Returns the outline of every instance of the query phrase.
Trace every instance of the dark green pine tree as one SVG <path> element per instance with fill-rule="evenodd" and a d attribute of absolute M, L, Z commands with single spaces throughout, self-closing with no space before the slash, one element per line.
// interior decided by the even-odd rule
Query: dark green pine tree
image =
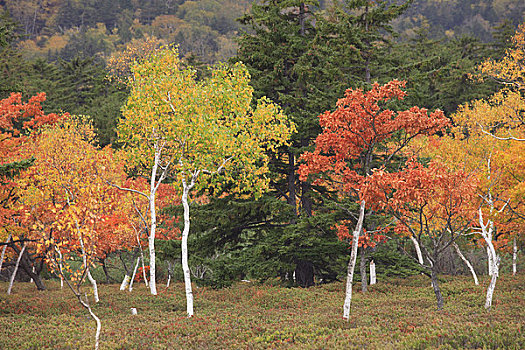
<path fill-rule="evenodd" d="M 90 117 L 97 132 L 99 144 L 105 146 L 116 141 L 116 125 L 121 114 L 120 110 L 125 101 L 127 94 L 125 89 L 110 83 L 106 78 L 106 71 L 103 63 L 91 58 L 76 58 L 70 61 L 59 60 L 58 65 L 34 62 L 30 84 L 27 90 L 42 89 L 47 93 L 47 100 L 44 106 L 46 112 L 67 112 L 73 114 L 86 115 Z"/>
<path fill-rule="evenodd" d="M 292 146 L 282 149 L 273 156 L 272 171 L 276 174 L 273 184 L 276 195 L 285 199 L 292 209 L 294 216 L 291 221 L 291 226 L 299 224 L 302 220 L 311 216 L 313 207 L 310 183 L 299 181 L 297 173 L 298 157 L 318 134 L 320 130 L 317 116 L 335 102 L 337 93 L 334 88 L 334 75 L 329 71 L 330 65 L 325 64 L 329 53 L 323 45 L 318 42 L 316 23 L 320 14 L 318 1 L 312 0 L 306 1 L 290 0 L 268 0 L 253 5 L 250 12 L 239 20 L 249 29 L 240 36 L 238 54 L 235 60 L 243 62 L 249 68 L 256 97 L 266 96 L 279 104 L 297 126 L 297 132 L 292 138 Z M 289 245 L 295 247 L 294 265 L 298 284 L 302 286 L 312 285 L 314 280 L 314 267 L 306 248 L 311 246 L 308 232 L 304 232 L 303 238 L 290 240 Z M 293 226 L 282 234 L 296 237 Z"/>
<path fill-rule="evenodd" d="M 16 47 L 16 40 L 18 39 L 17 30 L 18 26 L 7 11 L 2 11 L 0 14 L 0 99 L 6 98 L 13 92 L 21 92 L 23 89 L 23 78 L 27 69 L 27 66 L 20 52 Z"/>

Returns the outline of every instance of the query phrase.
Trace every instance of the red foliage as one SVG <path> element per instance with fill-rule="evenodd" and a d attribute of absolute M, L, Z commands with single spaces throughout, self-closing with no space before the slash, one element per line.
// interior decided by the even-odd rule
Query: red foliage
<path fill-rule="evenodd" d="M 306 152 L 300 158 L 305 162 L 299 166 L 299 175 L 303 181 L 311 174 L 317 174 L 315 182 L 331 186 L 344 196 L 352 196 L 356 200 L 364 199 L 369 207 L 375 202 L 386 201 L 386 195 L 380 186 L 371 186 L 376 177 L 369 179 L 373 174 L 372 166 L 383 168 L 387 166 L 394 155 L 398 154 L 408 145 L 411 140 L 419 135 L 431 135 L 449 126 L 450 122 L 440 110 L 430 113 L 425 109 L 414 106 L 408 110 L 396 112 L 386 107 L 390 101 L 403 99 L 406 93 L 400 89 L 405 86 L 405 82 L 395 80 L 381 86 L 376 82 L 368 93 L 358 89 L 348 89 L 344 97 L 337 102 L 336 109 L 332 112 L 328 111 L 318 117 L 323 131 L 315 140 L 316 148 L 314 152 Z M 376 237 L 368 235 L 361 240 L 359 244 L 371 246 L 383 239 L 381 235 Z M 349 236 L 345 223 L 338 226 L 339 238 L 345 238 Z"/>

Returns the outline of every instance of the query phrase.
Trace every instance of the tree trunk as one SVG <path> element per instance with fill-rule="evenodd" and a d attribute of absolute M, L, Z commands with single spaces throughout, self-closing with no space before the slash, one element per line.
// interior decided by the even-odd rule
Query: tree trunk
<path fill-rule="evenodd" d="M 314 271 L 313 264 L 308 261 L 299 260 L 296 265 L 296 268 L 294 273 L 297 285 L 307 288 L 314 285 Z"/>
<path fill-rule="evenodd" d="M 158 183 L 156 182 L 157 172 L 160 162 L 160 152 L 159 148 L 158 143 L 155 143 L 155 158 L 151 176 L 150 185 L 150 194 L 149 199 L 150 215 L 151 223 L 149 235 L 148 240 L 148 246 L 150 257 L 150 278 L 149 283 L 150 291 L 152 295 L 157 295 L 156 280 L 156 264 L 155 243 L 156 225 L 157 227 L 156 214 L 156 209 L 155 202 L 157 185 Z M 159 183 L 162 179 L 162 174 Z"/>
<path fill-rule="evenodd" d="M 18 269 L 21 259 L 25 251 L 26 246 L 25 241 L 21 250 L 15 265 L 15 267 L 10 279 L 10 282 L 8 287 L 7 294 L 10 295 L 15 279 Z"/>
<path fill-rule="evenodd" d="M 98 289 L 96 280 L 91 275 L 87 258 L 83 241 L 82 236 L 79 236 L 79 240 L 81 247 L 84 267 L 86 270 L 87 277 L 88 279 L 92 285 L 94 297 L 95 302 L 98 303 L 99 301 Z M 78 222 L 77 224 L 77 230 L 78 228 Z"/>
<path fill-rule="evenodd" d="M 352 295 L 352 289 L 353 277 L 356 263 L 358 247 L 359 239 L 360 232 L 362 231 L 365 213 L 365 201 L 361 201 L 360 205 L 360 209 L 359 218 L 354 231 L 353 232 L 353 237 L 351 253 L 350 260 L 348 264 L 347 276 L 345 298 L 343 309 L 343 319 L 349 320 L 350 311 Z"/>
<path fill-rule="evenodd" d="M 293 208 L 294 215 L 297 216 L 296 194 L 296 190 L 295 163 L 295 155 L 290 151 L 288 153 L 289 159 L 289 163 L 288 186 L 288 196 L 287 201 L 289 205 Z M 292 219 L 292 224 L 296 224 L 296 218 Z"/>
<path fill-rule="evenodd" d="M 376 273 L 375 264 L 373 260 L 370 263 L 370 285 L 372 285 L 376 284 Z"/>
<path fill-rule="evenodd" d="M 469 261 L 462 253 L 460 250 L 459 246 L 454 242 L 452 244 L 456 251 L 459 257 L 462 259 L 469 269 L 472 275 L 475 282 L 475 285 L 479 285 L 478 279 L 475 271 L 473 267 Z"/>
<path fill-rule="evenodd" d="M 367 253 L 365 248 L 361 247 L 360 271 L 361 277 L 361 289 L 363 293 L 367 292 L 368 288 L 368 282 L 366 269 L 368 264 L 368 260 Z"/>
<path fill-rule="evenodd" d="M 27 253 L 21 260 L 20 262 L 20 266 L 24 271 L 31 279 L 31 282 L 34 283 L 37 288 L 37 290 L 45 290 L 46 288 L 39 274 L 38 275 L 35 271 L 34 264 L 32 267 Z"/>
<path fill-rule="evenodd" d="M 495 288 L 499 272 L 500 257 L 496 253 L 492 241 L 487 241 L 487 246 L 489 249 L 489 253 L 491 256 L 491 260 L 493 264 L 491 268 L 492 274 L 491 280 L 487 289 L 485 308 L 489 311 L 491 308 L 493 295 Z"/>
<path fill-rule="evenodd" d="M 94 298 L 95 302 L 97 303 L 99 302 L 99 298 L 97 282 L 96 281 L 92 276 L 89 269 L 87 269 L 87 275 L 88 279 L 92 285 Z"/>
<path fill-rule="evenodd" d="M 187 300 L 187 311 L 188 317 L 192 317 L 194 312 L 193 311 L 193 298 L 191 282 L 191 274 L 188 263 L 188 248 L 187 246 L 190 227 L 190 220 L 189 209 L 190 211 L 188 200 L 189 189 L 185 182 L 183 188 L 182 202 L 184 210 L 184 229 L 183 229 L 181 246 L 182 250 L 182 265 L 184 277 L 186 298 Z"/>
<path fill-rule="evenodd" d="M 517 241 L 515 237 L 514 236 L 513 243 L 513 261 L 512 265 L 513 275 L 516 275 L 517 271 L 517 250 L 518 252 L 517 245 Z M 1 264 L 0 266 L 1 268 Z"/>
<path fill-rule="evenodd" d="M 171 278 L 173 271 L 172 272 L 173 268 L 171 261 L 167 260 L 168 276 L 167 285 L 166 283 L 166 287 L 167 289 L 170 285 Z"/>
<path fill-rule="evenodd" d="M 493 275 L 493 268 L 494 264 L 493 260 L 493 256 L 491 253 L 490 249 L 487 244 L 486 250 L 488 259 L 488 275 L 491 276 Z"/>
<path fill-rule="evenodd" d="M 419 264 L 422 265 L 424 265 L 424 261 L 419 243 L 415 237 L 411 235 L 410 238 L 412 241 L 415 247 L 416 252 Z"/>
<path fill-rule="evenodd" d="M 110 282 L 111 278 L 110 278 L 108 270 L 106 264 L 106 259 L 104 258 L 102 259 L 100 259 L 101 264 L 103 268 L 104 273 L 106 278 L 106 284 L 110 284 Z"/>
<path fill-rule="evenodd" d="M 140 236 L 139 238 L 138 232 L 136 232 L 136 236 L 139 247 L 139 251 L 141 260 L 143 277 L 145 284 L 146 287 L 148 287 L 148 280 L 146 275 L 146 271 L 144 262 L 144 258 L 142 246 L 140 240 Z"/>
<path fill-rule="evenodd" d="M 63 289 L 64 283 L 64 278 L 62 264 L 63 257 L 59 248 L 55 246 L 55 250 L 58 254 L 59 258 L 57 265 L 58 265 L 60 279 L 61 285 L 61 289 Z M 55 256 L 55 260 L 56 262 L 56 258 Z"/>
<path fill-rule="evenodd" d="M 2 249 L 2 252 L 0 256 L 0 273 L 2 268 L 2 267 L 5 255 L 5 252 L 8 246 L 8 244 L 11 238 L 11 234 L 9 234 L 5 244 Z"/>
<path fill-rule="evenodd" d="M 156 266 L 155 261 L 156 263 L 155 244 L 156 219 L 155 204 L 155 195 L 154 192 L 150 198 L 150 203 L 151 225 L 150 234 L 148 238 L 148 246 L 150 258 L 150 278 L 149 283 L 150 291 L 152 295 L 157 295 L 156 282 Z"/>
<path fill-rule="evenodd" d="M 120 286 L 120 289 L 121 291 L 126 289 L 128 287 L 130 280 L 130 276 L 126 274 Z"/>
<path fill-rule="evenodd" d="M 431 283 L 436 297 L 437 303 L 437 308 L 438 310 L 442 310 L 444 305 L 444 303 L 442 295 L 440 291 L 438 280 L 438 277 L 435 266 L 432 266 L 431 271 Z"/>
<path fill-rule="evenodd" d="M 95 320 L 96 324 L 95 345 L 95 350 L 99 350 L 99 343 L 101 328 L 101 322 L 99 318 L 93 312 L 89 304 L 88 298 L 86 294 L 85 297 L 86 301 L 83 301 L 81 296 L 75 293 L 76 294 L 78 299 L 83 306 L 87 309 L 93 319 Z"/>
<path fill-rule="evenodd" d="M 133 288 L 133 284 L 136 274 L 139 265 L 140 257 L 137 257 L 137 259 L 133 273 L 133 274 L 130 281 L 129 286 L 129 292 L 131 292 Z"/>

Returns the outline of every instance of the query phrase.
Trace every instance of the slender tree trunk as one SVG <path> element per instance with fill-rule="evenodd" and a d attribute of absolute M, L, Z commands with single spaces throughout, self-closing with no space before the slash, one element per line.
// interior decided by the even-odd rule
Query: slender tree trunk
<path fill-rule="evenodd" d="M 517 241 L 515 237 L 514 236 L 513 243 L 513 261 L 512 265 L 513 275 L 516 275 L 517 271 L 517 250 L 518 252 L 517 245 Z M 0 267 L 1 269 L 1 264 Z"/>
<path fill-rule="evenodd" d="M 494 264 L 493 260 L 493 256 L 491 253 L 490 249 L 487 244 L 486 250 L 488 259 L 488 275 L 491 276 L 493 275 L 493 268 Z"/>
<path fill-rule="evenodd" d="M 57 265 L 58 265 L 60 278 L 61 285 L 61 289 L 63 289 L 64 283 L 64 278 L 63 274 L 62 261 L 63 257 L 59 248 L 57 248 L 55 249 L 59 256 L 59 261 Z"/>
<path fill-rule="evenodd" d="M 172 265 L 170 261 L 168 260 L 167 259 L 168 271 L 168 279 L 166 284 L 166 288 L 168 288 L 170 285 L 171 278 L 172 272 Z"/>
<path fill-rule="evenodd" d="M 104 273 L 106 278 L 106 284 L 110 284 L 110 279 L 109 272 L 106 265 L 106 258 L 102 258 L 104 259 L 100 259 L 101 264 L 103 268 Z"/>
<path fill-rule="evenodd" d="M 156 179 L 158 170 L 161 160 L 160 158 L 163 146 L 159 146 L 158 141 L 155 144 L 155 158 L 150 181 L 150 193 L 149 200 L 151 224 L 148 240 L 148 245 L 150 257 L 150 277 L 149 284 L 151 295 L 157 295 L 156 280 L 156 265 L 155 242 L 155 238 L 157 222 L 156 217 L 156 209 L 155 200 L 157 187 L 163 179 L 166 173 L 167 168 L 163 170 L 159 180 Z"/>
<path fill-rule="evenodd" d="M 373 260 L 370 263 L 370 285 L 373 285 L 377 283 L 376 280 L 376 273 L 375 264 Z"/>
<path fill-rule="evenodd" d="M 297 216 L 296 193 L 296 188 L 295 165 L 295 155 L 290 151 L 288 152 L 289 162 L 288 187 L 288 196 L 287 201 L 289 205 L 293 208 L 294 215 Z M 292 219 L 292 223 L 296 223 L 296 218 Z"/>
<path fill-rule="evenodd" d="M 139 265 L 140 257 L 137 257 L 137 259 L 133 273 L 133 274 L 130 281 L 129 286 L 129 292 L 131 292 L 133 288 L 133 284 L 136 274 Z"/>
<path fill-rule="evenodd" d="M 150 197 L 150 205 L 151 225 L 150 234 L 148 238 L 148 246 L 150 258 L 150 278 L 149 283 L 150 291 L 152 295 L 157 295 L 156 280 L 156 265 L 155 242 L 156 220 L 155 198 L 155 194 L 152 189 Z M 152 183 L 153 181 L 153 174 L 152 176 Z"/>
<path fill-rule="evenodd" d="M 444 303 L 442 295 L 440 291 L 439 285 L 437 271 L 436 273 L 436 268 L 432 265 L 431 272 L 431 282 L 436 298 L 437 304 L 437 308 L 438 310 L 442 310 L 444 305 Z"/>
<path fill-rule="evenodd" d="M 353 278 L 356 262 L 358 249 L 359 237 L 361 231 L 362 231 L 365 213 L 365 201 L 361 201 L 360 205 L 360 209 L 359 218 L 354 231 L 353 232 L 353 237 L 351 253 L 350 260 L 348 265 L 346 287 L 345 299 L 343 309 L 343 319 L 349 320 L 350 311 L 352 295 L 352 290 Z"/>
<path fill-rule="evenodd" d="M 187 246 L 188 238 L 190 227 L 190 219 L 189 210 L 190 210 L 188 201 L 189 187 L 184 183 L 183 189 L 182 202 L 184 209 L 184 226 L 181 245 L 182 251 L 182 265 L 184 277 L 186 297 L 187 301 L 187 311 L 188 317 L 192 317 L 194 313 L 193 310 L 193 298 L 191 282 L 191 274 L 188 263 L 188 250 Z"/>
<path fill-rule="evenodd" d="M 424 261 L 419 243 L 415 237 L 411 235 L 410 238 L 412 241 L 415 247 L 416 252 L 419 264 L 422 265 L 424 265 Z"/>
<path fill-rule="evenodd" d="M 25 251 L 26 246 L 25 241 L 21 250 L 15 265 L 15 267 L 10 279 L 10 282 L 8 287 L 7 294 L 10 295 L 15 279 L 18 269 L 21 259 Z"/>
<path fill-rule="evenodd" d="M 361 289 L 363 293 L 367 292 L 368 288 L 367 279 L 367 274 L 366 269 L 368 264 L 368 260 L 366 250 L 364 247 L 361 247 L 360 271 L 361 277 Z"/>
<path fill-rule="evenodd" d="M 490 254 L 492 255 L 491 259 L 493 263 L 491 270 L 492 270 L 491 280 L 487 289 L 485 308 L 489 311 L 491 308 L 493 295 L 495 288 L 499 272 L 500 257 L 496 253 L 492 241 L 487 241 L 487 246 L 488 244 Z"/>
<path fill-rule="evenodd" d="M 87 277 L 90 282 L 92 285 L 94 297 L 95 302 L 98 303 L 99 301 L 98 289 L 96 280 L 91 275 L 88 263 L 84 245 L 82 237 L 79 237 L 79 241 L 81 246 L 84 266 L 86 270 Z M 78 228 L 78 224 L 77 222 L 77 226 Z"/>
<path fill-rule="evenodd" d="M 139 247 L 139 249 L 141 260 L 143 277 L 146 287 L 148 287 L 148 280 L 146 274 L 145 266 L 144 261 L 144 256 L 141 243 L 140 240 L 140 238 L 137 231 L 136 234 L 137 232 L 136 236 Z"/>
<path fill-rule="evenodd" d="M 454 242 L 452 244 L 456 251 L 459 257 L 462 259 L 469 269 L 473 277 L 474 281 L 476 285 L 479 285 L 478 279 L 475 271 L 473 267 L 469 261 L 462 253 L 458 245 Z"/>
<path fill-rule="evenodd" d="M 11 238 L 11 234 L 9 234 L 4 246 L 3 246 L 1 255 L 0 256 L 0 273 L 2 268 L 2 267 L 5 255 L 5 252 L 7 248 L 9 242 Z"/>
<path fill-rule="evenodd" d="M 88 299 L 86 294 L 85 297 L 86 301 L 85 302 L 81 302 L 85 308 L 87 308 L 88 311 L 93 319 L 95 320 L 96 324 L 95 344 L 95 350 L 99 350 L 99 343 L 101 328 L 101 323 L 100 319 L 92 310 L 88 302 L 87 303 Z"/>

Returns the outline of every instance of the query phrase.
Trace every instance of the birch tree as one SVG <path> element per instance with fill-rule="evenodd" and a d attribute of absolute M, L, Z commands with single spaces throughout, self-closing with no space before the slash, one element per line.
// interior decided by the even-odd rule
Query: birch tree
<path fill-rule="evenodd" d="M 190 201 L 193 193 L 204 190 L 211 195 L 219 194 L 225 191 L 242 195 L 252 192 L 259 196 L 269 183 L 267 175 L 269 159 L 265 152 L 285 144 L 294 128 L 277 106 L 264 99 L 257 101 L 255 109 L 251 107 L 253 90 L 249 84 L 249 75 L 242 63 L 231 66 L 219 65 L 213 68 L 208 79 L 197 81 L 194 70 L 182 66 L 177 49 L 165 48 L 157 51 L 147 59 L 132 68 L 131 93 L 123 113 L 124 117 L 119 127 L 119 137 L 127 153 L 130 165 L 148 164 L 141 171 L 149 168 L 151 176 L 151 189 L 149 193 L 128 189 L 148 199 L 150 204 L 150 286 L 153 294 L 155 265 L 154 245 L 156 222 L 155 194 L 159 185 L 169 175 L 180 185 L 181 199 L 184 212 L 184 228 L 182 232 L 182 263 L 185 285 L 188 317 L 193 315 L 193 295 L 191 285 L 191 274 L 188 262 L 187 242 L 190 231 Z"/>

